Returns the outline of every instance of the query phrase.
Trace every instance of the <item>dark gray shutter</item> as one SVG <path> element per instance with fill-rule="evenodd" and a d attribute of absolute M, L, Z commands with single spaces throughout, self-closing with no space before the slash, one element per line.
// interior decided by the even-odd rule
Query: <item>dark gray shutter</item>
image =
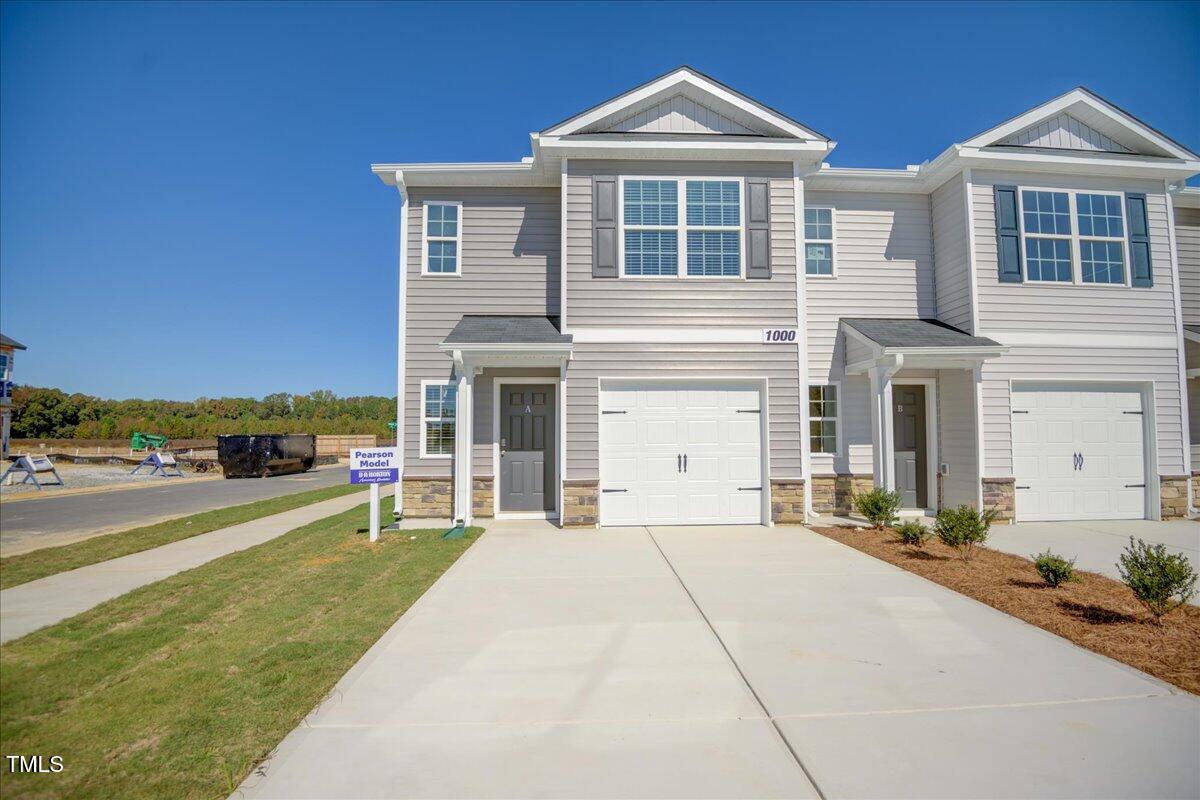
<path fill-rule="evenodd" d="M 769 178 L 748 178 L 747 183 L 746 216 L 747 262 L 746 277 L 750 279 L 767 279 L 771 278 L 770 241 L 770 223 Z"/>
<path fill-rule="evenodd" d="M 1153 286 L 1152 270 L 1145 194 L 1128 192 L 1125 196 L 1128 226 L 1127 236 L 1131 262 L 1131 283 L 1133 287 L 1149 287 Z"/>
<path fill-rule="evenodd" d="M 619 278 L 617 236 L 617 176 L 606 176 L 598 175 L 593 177 L 593 244 L 592 277 L 597 278 Z"/>
<path fill-rule="evenodd" d="M 1017 201 L 1017 189 L 1013 186 L 1003 186 L 995 185 L 994 190 L 995 211 L 998 257 L 999 282 L 1023 282 L 1020 237 L 1020 224 Z"/>

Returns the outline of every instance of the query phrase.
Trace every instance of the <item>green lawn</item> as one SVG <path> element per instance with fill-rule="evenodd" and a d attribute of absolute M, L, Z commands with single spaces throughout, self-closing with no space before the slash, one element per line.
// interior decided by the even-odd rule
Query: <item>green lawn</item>
<path fill-rule="evenodd" d="M 43 577 L 149 549 L 190 537 L 362 490 L 361 486 L 346 484 L 307 491 L 177 518 L 146 526 L 101 536 L 62 546 L 48 548 L 0 559 L 0 589 L 5 589 Z"/>
<path fill-rule="evenodd" d="M 270 542 L 219 559 L 117 598 L 88 612 L 0 647 L 0 736 L 5 754 L 61 755 L 65 769 L 57 774 L 17 775 L 1 764 L 5 798 L 224 798 L 328 692 L 334 684 L 388 628 L 475 540 L 482 529 L 470 528 L 463 539 L 441 539 L 442 530 L 385 532 L 375 545 L 366 540 L 366 505 L 308 525 Z"/>

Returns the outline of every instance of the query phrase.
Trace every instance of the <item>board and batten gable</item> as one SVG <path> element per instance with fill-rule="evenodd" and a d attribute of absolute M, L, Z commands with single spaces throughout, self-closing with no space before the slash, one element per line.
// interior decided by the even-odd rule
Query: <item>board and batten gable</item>
<path fill-rule="evenodd" d="M 1166 195 L 1160 182 L 1113 178 L 976 171 L 971 176 L 977 290 L 981 334 L 1012 346 L 1008 353 L 984 365 L 981 385 L 985 477 L 1012 477 L 1011 390 L 1015 382 L 1133 382 L 1152 385 L 1157 473 L 1174 477 L 1183 474 L 1187 444 L 1183 436 L 1184 399 L 1181 395 L 1177 348 L 1173 343 L 1177 334 Z M 1051 189 L 1145 193 L 1154 285 L 1146 288 L 999 282 L 998 273 L 993 188 L 994 184 Z M 1044 335 L 1045 344 L 1011 343 L 1004 334 Z M 1061 338 L 1068 335 L 1106 337 L 1106 344 L 1088 345 Z M 1129 337 L 1114 347 L 1112 337 Z M 1138 337 L 1149 343 L 1139 348 Z"/>
<path fill-rule="evenodd" d="M 936 300 L 929 196 L 923 194 L 828 191 L 805 189 L 805 207 L 833 208 L 835 233 L 834 277 L 807 277 L 805 286 L 809 385 L 839 383 L 842 441 L 838 454 L 812 453 L 811 459 L 813 475 L 843 473 L 872 474 L 869 402 L 869 383 L 865 377 L 844 375 L 847 359 L 845 337 L 839 336 L 839 320 L 844 317 L 936 317 Z"/>
<path fill-rule="evenodd" d="M 405 475 L 411 477 L 449 477 L 450 459 L 420 459 L 421 381 L 449 381 L 452 374 L 452 360 L 437 347 L 464 314 L 559 314 L 560 196 L 557 188 L 410 188 L 408 206 L 406 364 Z M 462 250 L 459 276 L 422 276 L 422 222 L 426 201 L 462 202 Z M 487 371 L 477 379 L 475 394 L 473 469 L 476 476 L 492 475 L 491 379 Z"/>
<path fill-rule="evenodd" d="M 969 246 L 964 182 L 961 175 L 956 175 L 936 189 L 931 196 L 931 213 L 937 316 L 939 320 L 969 333 L 973 333 L 973 327 L 970 288 Z"/>
<path fill-rule="evenodd" d="M 668 327 L 689 326 L 796 327 L 796 245 L 792 164 L 674 161 L 572 161 L 568 163 L 566 207 L 567 211 L 566 324 L 569 331 L 586 327 Z M 592 175 L 745 178 L 764 177 L 770 178 L 771 279 L 723 278 L 592 278 Z"/>
<path fill-rule="evenodd" d="M 1174 208 L 1176 242 L 1180 275 L 1180 289 L 1183 325 L 1200 325 L 1200 208 Z"/>

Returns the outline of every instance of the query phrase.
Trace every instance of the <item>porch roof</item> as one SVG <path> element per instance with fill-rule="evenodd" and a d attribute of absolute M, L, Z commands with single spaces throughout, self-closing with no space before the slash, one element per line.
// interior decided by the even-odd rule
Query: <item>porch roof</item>
<path fill-rule="evenodd" d="M 476 344 L 491 345 L 553 344 L 568 345 L 572 342 L 572 336 L 561 333 L 558 328 L 558 318 L 541 315 L 535 316 L 503 315 L 464 315 L 443 341 L 443 345 L 454 345 L 459 346 Z"/>
<path fill-rule="evenodd" d="M 898 319 L 842 318 L 840 321 L 880 347 L 905 349 L 916 348 L 997 348 L 1003 345 L 987 337 L 973 336 L 938 320 L 926 319 Z"/>

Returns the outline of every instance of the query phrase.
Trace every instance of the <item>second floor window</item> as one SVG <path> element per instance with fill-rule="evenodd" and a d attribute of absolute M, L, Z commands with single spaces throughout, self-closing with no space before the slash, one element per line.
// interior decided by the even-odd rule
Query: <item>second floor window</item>
<path fill-rule="evenodd" d="M 834 245 L 833 220 L 834 212 L 832 208 L 821 208 L 805 207 L 805 273 L 811 276 L 832 276 L 834 272 Z"/>
<path fill-rule="evenodd" d="M 1039 282 L 1126 285 L 1124 202 L 1119 194 L 1024 189 L 1020 191 L 1023 250 L 1028 281 Z"/>
<path fill-rule="evenodd" d="M 652 179 L 631 178 L 622 180 L 622 225 L 623 275 L 633 277 L 740 277 L 742 273 L 742 185 L 740 180 L 689 179 Z"/>
<path fill-rule="evenodd" d="M 424 206 L 423 233 L 422 273 L 430 275 L 460 275 L 461 243 L 461 204 L 456 202 L 426 202 Z"/>

